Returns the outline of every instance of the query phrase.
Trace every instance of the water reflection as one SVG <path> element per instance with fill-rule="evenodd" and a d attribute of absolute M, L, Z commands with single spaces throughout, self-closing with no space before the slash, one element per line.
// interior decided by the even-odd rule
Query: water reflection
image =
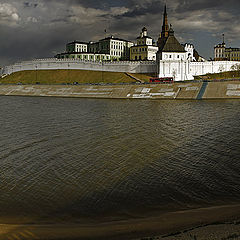
<path fill-rule="evenodd" d="M 138 216 L 156 209 L 163 211 L 215 204 L 238 202 L 240 195 L 240 184 L 239 174 L 240 166 L 238 158 L 240 152 L 239 144 L 240 130 L 238 126 L 240 115 L 240 101 L 159 101 L 74 99 L 17 97 L 0 97 L 1 103 L 0 128 L 1 132 L 0 145 L 0 216 L 9 221 L 77 221 L 83 218 L 93 220 L 99 217 L 109 217 L 118 219 L 130 216 Z"/>

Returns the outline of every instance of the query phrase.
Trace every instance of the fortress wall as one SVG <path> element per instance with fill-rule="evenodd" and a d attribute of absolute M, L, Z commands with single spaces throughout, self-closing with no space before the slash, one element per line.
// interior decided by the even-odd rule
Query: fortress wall
<path fill-rule="evenodd" d="M 55 59 L 42 59 L 30 61 L 26 61 L 14 64 L 10 66 L 7 66 L 2 69 L 1 75 L 5 74 L 9 74 L 20 71 L 31 70 L 45 70 L 68 69 L 89 70 L 96 71 L 119 72 L 140 73 L 156 73 L 156 62 L 152 61 L 144 62 L 133 62 L 129 61 L 123 62 L 96 62 L 76 60 L 70 60 L 66 59 L 62 60 L 53 58 Z"/>
<path fill-rule="evenodd" d="M 235 64 L 240 64 L 240 62 L 236 61 L 210 61 L 208 62 L 191 62 L 190 65 L 190 73 L 195 76 L 196 75 L 203 75 L 209 73 L 218 73 L 226 71 L 230 71 L 232 66 L 237 65 Z"/>
<path fill-rule="evenodd" d="M 71 59 L 54 59 L 41 59 L 30 61 L 26 61 L 14 64 L 10 66 L 5 67 L 1 70 L 0 75 L 9 74 L 20 71 L 29 70 L 45 70 L 68 69 L 88 70 L 97 71 L 117 72 L 140 73 L 154 73 L 159 72 L 159 77 L 174 77 L 175 81 L 190 80 L 194 79 L 194 76 L 199 75 L 203 75 L 209 73 L 217 73 L 225 71 L 230 71 L 232 66 L 240 63 L 236 61 L 216 61 L 200 62 L 178 61 L 165 61 L 161 60 L 157 65 L 155 61 L 136 61 L 96 62 L 86 61 Z M 158 72 L 157 67 L 159 70 Z"/>
<path fill-rule="evenodd" d="M 201 62 L 177 61 L 161 61 L 163 60 L 159 61 L 159 77 L 174 77 L 175 81 L 189 80 L 193 80 L 195 75 L 203 75 L 209 73 L 218 73 L 226 71 L 230 71 L 232 66 L 237 65 L 235 64 L 240 64 L 240 62 L 234 61 L 213 61 Z"/>

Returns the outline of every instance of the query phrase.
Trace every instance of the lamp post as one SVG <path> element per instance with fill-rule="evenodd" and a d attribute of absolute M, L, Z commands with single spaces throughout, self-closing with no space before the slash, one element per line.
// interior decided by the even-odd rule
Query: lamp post
<path fill-rule="evenodd" d="M 67 78 L 70 84 L 70 79 L 69 72 L 70 64 L 68 63 L 67 76 Z"/>
<path fill-rule="evenodd" d="M 103 59 L 101 59 L 102 71 L 102 84 L 103 82 L 103 73 L 104 75 L 103 70 Z"/>
<path fill-rule="evenodd" d="M 37 85 L 37 64 L 35 67 L 35 81 Z"/>

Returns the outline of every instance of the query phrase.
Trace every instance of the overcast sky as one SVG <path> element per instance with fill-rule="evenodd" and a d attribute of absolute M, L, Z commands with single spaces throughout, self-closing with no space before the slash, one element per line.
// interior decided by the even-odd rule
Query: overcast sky
<path fill-rule="evenodd" d="M 35 58 L 53 57 L 57 53 L 64 52 L 66 42 L 75 40 L 86 41 L 95 41 L 105 37 L 104 29 L 107 29 L 107 35 L 111 35 L 130 40 L 135 40 L 139 34 L 143 26 L 147 27 L 150 36 L 157 40 L 159 34 L 161 30 L 163 8 L 166 0 L 0 0 L 0 66 L 6 65 L 21 60 L 27 60 Z M 225 33 L 227 46 L 240 47 L 240 0 L 167 0 L 169 23 L 172 24 L 177 38 L 182 43 L 188 42 L 193 43 L 199 54 L 208 59 L 213 56 L 213 47 L 222 41 L 222 33 Z"/>

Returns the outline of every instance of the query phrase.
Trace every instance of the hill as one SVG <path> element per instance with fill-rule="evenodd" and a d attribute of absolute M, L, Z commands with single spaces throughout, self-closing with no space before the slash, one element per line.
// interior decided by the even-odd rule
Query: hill
<path fill-rule="evenodd" d="M 212 80 L 227 79 L 231 80 L 232 79 L 237 79 L 235 78 L 239 79 L 240 77 L 240 71 L 238 70 L 234 71 L 223 72 L 219 73 L 209 74 L 199 76 L 195 76 L 195 80 Z"/>
<path fill-rule="evenodd" d="M 31 70 L 29 71 L 24 71 L 16 72 L 5 77 L 0 80 L 0 84 L 20 84 L 18 83 L 25 84 L 67 84 L 80 83 L 78 84 L 85 83 L 128 83 L 137 82 L 132 78 L 125 73 L 115 72 L 103 72 L 99 71 L 77 70 L 41 70 L 35 71 Z M 151 76 L 144 74 L 130 74 L 133 76 L 141 80 L 148 82 Z"/>

